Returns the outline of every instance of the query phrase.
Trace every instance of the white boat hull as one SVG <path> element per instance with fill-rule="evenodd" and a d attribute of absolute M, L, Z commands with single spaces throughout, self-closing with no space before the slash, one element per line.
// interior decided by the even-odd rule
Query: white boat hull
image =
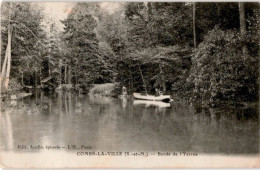
<path fill-rule="evenodd" d="M 134 98 L 140 100 L 144 100 L 157 101 L 170 102 L 171 100 L 170 95 L 152 96 L 154 95 L 142 95 L 139 93 L 133 93 Z"/>

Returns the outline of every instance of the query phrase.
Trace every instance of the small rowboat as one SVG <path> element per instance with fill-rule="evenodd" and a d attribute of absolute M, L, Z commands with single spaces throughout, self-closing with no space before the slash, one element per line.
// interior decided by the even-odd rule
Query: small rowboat
<path fill-rule="evenodd" d="M 134 98 L 140 100 L 144 100 L 157 101 L 170 102 L 171 100 L 170 95 L 162 95 L 158 96 L 148 95 L 142 95 L 139 93 L 133 93 Z"/>

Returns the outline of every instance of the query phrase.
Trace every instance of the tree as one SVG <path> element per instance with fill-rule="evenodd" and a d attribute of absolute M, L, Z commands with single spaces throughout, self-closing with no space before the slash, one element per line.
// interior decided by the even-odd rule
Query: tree
<path fill-rule="evenodd" d="M 101 83 L 107 82 L 112 80 L 112 75 L 109 69 L 110 64 L 107 60 L 105 53 L 105 51 L 102 52 L 99 46 L 99 41 L 97 37 L 96 31 L 99 19 L 99 8 L 98 3 L 78 3 L 73 9 L 66 20 L 64 21 L 65 29 L 64 33 L 65 37 L 64 40 L 69 48 L 71 53 L 66 54 L 67 59 L 66 60 L 69 73 L 68 74 L 69 77 L 71 73 L 70 71 L 73 70 L 72 72 L 74 74 L 73 79 L 75 83 L 77 77 L 77 82 L 82 84 Z M 66 72 L 66 66 L 65 69 Z"/>
<path fill-rule="evenodd" d="M 42 45 L 41 38 L 43 37 L 44 33 L 41 27 L 41 22 L 43 17 L 42 13 L 42 9 L 40 9 L 37 5 L 33 3 L 23 2 L 7 2 L 2 5 L 2 14 L 1 22 L 2 26 L 1 30 L 2 42 L 3 40 L 2 48 L 5 47 L 6 51 L 5 58 L 6 56 L 6 61 L 3 62 L 2 67 L 2 71 L 1 76 L 2 80 L 6 80 L 5 84 L 5 88 L 8 89 L 8 82 L 10 77 L 21 77 L 19 76 L 15 76 L 22 73 L 22 69 L 18 67 L 21 62 L 25 56 L 31 57 L 35 56 L 39 58 L 38 53 L 42 51 L 39 45 Z M 14 42 L 16 46 L 12 46 Z"/>
<path fill-rule="evenodd" d="M 193 2 L 193 33 L 194 41 L 194 45 L 195 49 L 197 44 L 196 43 L 196 4 L 197 3 Z"/>
<path fill-rule="evenodd" d="M 245 11 L 244 4 L 243 2 L 239 2 L 239 11 L 240 27 L 240 33 L 242 38 L 245 39 L 246 31 L 246 26 Z M 243 46 L 243 52 L 245 55 L 246 51 L 246 46 Z"/>
<path fill-rule="evenodd" d="M 195 52 L 193 59 L 193 64 L 190 75 L 190 79 L 193 83 L 195 87 L 194 88 L 195 97 L 200 100 L 204 102 L 209 102 L 213 103 L 221 101 L 228 101 L 232 100 L 233 102 L 246 101 L 251 101 L 256 99 L 257 92 L 258 88 L 257 85 L 257 81 L 258 71 L 256 65 L 254 65 L 257 61 L 257 57 L 247 56 L 247 60 L 245 60 L 242 50 L 243 42 L 239 34 L 231 30 L 227 31 L 224 31 L 216 27 L 206 35 L 204 40 L 198 47 Z"/>
<path fill-rule="evenodd" d="M 2 79 L 4 84 L 5 89 L 8 89 L 9 79 L 10 74 L 11 60 L 11 40 L 12 36 L 11 29 L 11 23 L 10 25 L 11 15 L 12 3 L 9 4 L 8 17 L 8 44 L 7 42 L 5 57 L 3 66 L 1 76 L 1 85 L 2 83 Z"/>

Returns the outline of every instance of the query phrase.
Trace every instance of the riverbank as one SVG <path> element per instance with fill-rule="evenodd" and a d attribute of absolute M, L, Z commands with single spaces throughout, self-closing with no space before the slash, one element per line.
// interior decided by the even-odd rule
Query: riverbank
<path fill-rule="evenodd" d="M 92 96 L 113 97 L 118 98 L 122 92 L 122 88 L 119 83 L 106 83 L 104 84 L 100 84 L 84 85 L 84 87 L 83 87 L 79 85 L 74 86 L 71 84 L 64 84 L 59 86 L 54 90 L 57 92 L 71 92 L 76 93 L 94 95 Z M 211 104 L 207 102 L 203 101 L 189 99 L 192 97 L 186 97 L 178 96 L 178 94 L 177 93 L 173 94 L 171 92 L 171 98 L 176 102 L 188 103 L 189 104 L 196 105 L 202 108 L 228 108 L 233 109 L 237 107 L 246 109 L 249 108 L 255 108 L 259 105 L 258 104 L 257 102 L 247 102 L 221 101 L 217 103 Z M 18 100 L 31 95 L 33 94 L 34 90 L 30 90 L 30 92 L 24 92 L 26 91 L 21 89 L 19 90 L 11 90 L 9 89 L 7 93 L 7 91 L 1 92 L 1 111 L 4 111 L 6 108 L 15 106 L 13 105 L 14 101 Z"/>
<path fill-rule="evenodd" d="M 117 83 L 106 83 L 104 84 L 95 84 L 90 88 L 89 93 L 91 95 L 107 96 L 113 96 L 111 97 L 115 96 L 115 92 L 114 92 L 116 88 L 117 88 L 119 84 Z"/>

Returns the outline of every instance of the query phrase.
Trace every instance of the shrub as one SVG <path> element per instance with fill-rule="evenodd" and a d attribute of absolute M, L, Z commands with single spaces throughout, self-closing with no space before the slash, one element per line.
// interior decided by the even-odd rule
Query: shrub
<path fill-rule="evenodd" d="M 21 90 L 22 89 L 22 85 L 16 80 L 18 79 L 12 78 L 11 78 L 9 82 L 9 86 L 8 89 L 5 89 L 2 85 L 1 89 L 1 93 L 3 96 L 8 95 L 14 94 L 18 92 L 17 91 Z"/>
<path fill-rule="evenodd" d="M 194 89 L 195 97 L 199 98 L 203 101 L 215 102 L 218 101 L 249 101 L 253 100 L 257 98 L 258 84 L 257 86 L 258 68 L 258 64 L 257 57 L 252 57 L 247 53 L 243 55 L 242 48 L 244 42 L 236 31 L 223 31 L 216 27 L 206 35 L 204 40 L 198 47 L 194 52 L 192 60 L 192 67 L 189 79 L 194 85 Z"/>

